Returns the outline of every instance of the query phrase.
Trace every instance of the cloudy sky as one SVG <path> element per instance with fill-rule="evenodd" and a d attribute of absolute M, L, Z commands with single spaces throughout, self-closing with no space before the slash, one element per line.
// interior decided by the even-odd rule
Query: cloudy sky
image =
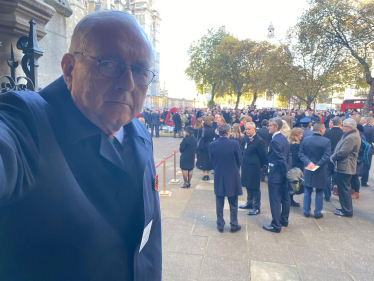
<path fill-rule="evenodd" d="M 271 21 L 275 27 L 276 40 L 283 40 L 289 27 L 292 27 L 296 23 L 298 18 L 307 7 L 307 0 L 232 0 L 228 1 L 218 0 L 191 0 L 187 1 L 177 0 L 155 0 L 155 6 L 161 15 L 161 32 L 160 36 L 161 56 L 161 70 L 160 81 L 163 89 L 164 81 L 170 97 L 183 97 L 187 99 L 191 99 L 195 98 L 197 94 L 194 82 L 189 80 L 184 72 L 188 65 L 188 57 L 187 52 L 192 42 L 200 38 L 211 28 L 217 29 L 221 26 L 226 26 L 226 30 L 240 39 L 264 40 L 268 27 Z"/>

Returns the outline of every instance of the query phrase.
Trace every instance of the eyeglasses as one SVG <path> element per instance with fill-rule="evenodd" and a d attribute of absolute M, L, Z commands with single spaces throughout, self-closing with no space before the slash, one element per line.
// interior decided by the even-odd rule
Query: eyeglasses
<path fill-rule="evenodd" d="M 130 67 L 132 73 L 132 77 L 135 84 L 143 86 L 147 86 L 154 80 L 155 74 L 151 71 L 143 68 L 122 63 L 109 59 L 99 59 L 95 57 L 87 55 L 82 52 L 75 52 L 75 55 L 79 54 L 85 56 L 94 60 L 98 62 L 98 70 L 100 74 L 106 77 L 113 78 L 117 78 L 121 76 L 124 72 L 127 66 Z"/>

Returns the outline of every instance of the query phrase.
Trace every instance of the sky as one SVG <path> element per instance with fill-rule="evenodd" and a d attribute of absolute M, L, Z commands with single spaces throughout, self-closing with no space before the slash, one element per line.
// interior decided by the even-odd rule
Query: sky
<path fill-rule="evenodd" d="M 197 95 L 196 87 L 193 81 L 189 80 L 184 71 L 188 67 L 189 59 L 187 52 L 190 46 L 193 42 L 198 40 L 212 28 L 216 30 L 221 26 L 225 26 L 227 31 L 240 39 L 250 39 L 260 41 L 264 40 L 267 33 L 267 29 L 271 22 L 272 22 L 275 29 L 276 41 L 284 40 L 288 29 L 296 24 L 298 19 L 307 7 L 307 0 L 232 0 L 228 1 L 218 0 L 191 0 L 187 1 L 177 0 L 154 0 L 155 4 L 155 9 L 159 11 L 161 16 L 160 41 L 160 77 L 161 89 L 165 84 L 170 97 L 201 100 L 206 98 Z"/>

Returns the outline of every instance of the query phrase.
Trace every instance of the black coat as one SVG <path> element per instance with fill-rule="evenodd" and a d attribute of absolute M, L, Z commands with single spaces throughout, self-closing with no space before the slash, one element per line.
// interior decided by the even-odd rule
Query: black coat
<path fill-rule="evenodd" d="M 181 154 L 180 161 L 180 168 L 183 170 L 191 170 L 194 168 L 196 148 L 197 144 L 196 138 L 193 136 L 186 136 L 182 141 L 180 145 L 180 150 Z"/>
<path fill-rule="evenodd" d="M 156 113 L 152 113 L 151 116 L 150 125 L 153 126 L 160 126 L 161 122 L 160 124 L 160 114 Z"/>
<path fill-rule="evenodd" d="M 173 116 L 172 119 L 174 123 L 174 131 L 178 131 L 182 130 L 182 123 L 180 115 L 176 112 Z"/>
<path fill-rule="evenodd" d="M 200 129 L 194 129 L 194 136 L 196 139 L 198 141 L 202 135 L 203 129 L 203 127 L 198 128 Z"/>
<path fill-rule="evenodd" d="M 231 134 L 229 139 L 237 141 L 239 144 L 239 146 L 242 152 L 243 152 L 244 148 L 245 138 L 245 136 L 243 136 L 239 138 L 234 138 L 232 134 Z"/>
<path fill-rule="evenodd" d="M 300 145 L 299 143 L 291 143 L 290 145 L 290 149 L 292 156 L 292 168 L 296 167 L 300 169 L 302 172 L 304 169 L 304 164 L 300 159 L 298 153 L 299 153 Z"/>
<path fill-rule="evenodd" d="M 216 196 L 225 196 L 230 197 L 240 195 L 242 195 L 242 188 L 239 170 L 242 162 L 242 154 L 239 147 L 238 143 L 225 137 L 221 137 L 217 140 L 209 144 L 209 155 L 214 168 L 214 191 Z"/>
<path fill-rule="evenodd" d="M 363 133 L 365 137 L 367 142 L 370 144 L 374 142 L 374 128 L 369 125 L 365 125 L 364 127 L 363 125 L 364 131 Z"/>
<path fill-rule="evenodd" d="M 266 160 L 265 144 L 261 137 L 256 133 L 252 140 L 248 137 L 245 138 L 245 147 L 243 155 L 242 171 L 241 178 L 242 182 L 242 186 L 243 186 L 249 189 L 260 189 L 260 169 L 266 164 L 267 158 Z"/>
<path fill-rule="evenodd" d="M 203 139 L 202 148 L 197 151 L 197 160 L 196 167 L 201 170 L 205 171 L 212 170 L 213 166 L 210 160 L 209 155 L 209 150 L 208 152 L 209 144 L 213 141 L 214 137 L 214 129 L 210 127 L 205 127 L 204 130 L 204 135 Z"/>
<path fill-rule="evenodd" d="M 124 162 L 108 137 L 82 114 L 74 104 L 63 77 L 61 77 L 38 93 L 32 92 L 22 92 L 8 93 L 0 95 L 0 193 L 0 238 L 1 242 L 0 259 L 0 280 L 89 280 L 93 281 L 110 280 L 130 280 L 128 274 L 132 267 L 138 280 L 161 280 L 161 225 L 159 195 L 154 188 L 155 170 L 151 136 L 144 126 L 136 118 L 123 127 L 128 137 L 128 162 Z M 143 230 L 152 222 L 148 241 L 139 253 Z"/>
<path fill-rule="evenodd" d="M 305 167 L 312 162 L 317 166 L 321 166 L 317 170 L 311 171 L 304 169 L 304 186 L 311 187 L 318 189 L 325 189 L 327 174 L 328 162 L 330 158 L 331 152 L 331 142 L 328 138 L 324 137 L 319 134 L 313 134 L 312 136 L 306 137 L 300 146 L 299 154 L 299 158 L 303 161 Z"/>
<path fill-rule="evenodd" d="M 257 129 L 256 134 L 258 134 L 263 140 L 265 144 L 265 148 L 267 154 L 268 153 L 268 149 L 271 141 L 272 139 L 272 134 L 270 134 L 268 129 L 267 127 L 264 127 Z"/>
<path fill-rule="evenodd" d="M 343 130 L 337 127 L 333 127 L 330 129 L 325 131 L 324 137 L 328 138 L 330 140 L 331 144 L 331 154 L 333 154 L 335 150 L 335 147 L 342 137 L 344 133 Z M 328 164 L 328 169 L 332 171 L 334 171 L 334 164 L 329 161 Z M 364 127 L 365 129 L 365 126 Z"/>

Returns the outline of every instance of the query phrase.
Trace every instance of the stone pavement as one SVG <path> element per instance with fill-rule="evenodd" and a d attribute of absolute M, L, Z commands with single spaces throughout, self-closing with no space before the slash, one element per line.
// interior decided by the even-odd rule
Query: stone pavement
<path fill-rule="evenodd" d="M 255 281 L 278 280 L 340 280 L 374 280 L 374 173 L 371 173 L 370 188 L 361 188 L 361 198 L 354 200 L 354 218 L 337 217 L 333 213 L 336 207 L 340 206 L 337 196 L 332 197 L 331 203 L 324 202 L 323 219 L 304 218 L 302 208 L 291 207 L 289 228 L 284 227 L 279 234 L 262 231 L 262 225 L 271 223 L 271 216 L 267 188 L 267 183 L 261 183 L 262 200 L 261 214 L 251 217 L 245 211 L 239 210 L 238 218 L 243 230 L 236 233 L 230 233 L 228 203 L 226 199 L 224 216 L 226 221 L 225 232 L 219 233 L 216 228 L 215 199 L 212 180 L 208 182 L 201 180 L 202 172 L 195 168 L 191 188 L 183 189 L 178 185 L 167 185 L 166 189 L 172 192 L 171 197 L 160 197 L 161 205 L 163 240 L 163 281 L 190 280 L 251 280 Z M 162 160 L 162 156 L 170 155 L 174 148 L 178 150 L 181 139 L 167 138 L 154 138 L 155 164 Z M 167 161 L 167 181 L 173 178 L 173 157 Z M 162 164 L 157 170 L 161 188 L 163 188 Z M 244 203 L 246 196 L 244 187 L 243 195 L 239 197 L 239 204 Z M 302 196 L 295 196 L 295 201 L 302 203 Z M 179 152 L 176 165 L 179 167 Z M 183 176 L 176 176 L 182 181 Z"/>

